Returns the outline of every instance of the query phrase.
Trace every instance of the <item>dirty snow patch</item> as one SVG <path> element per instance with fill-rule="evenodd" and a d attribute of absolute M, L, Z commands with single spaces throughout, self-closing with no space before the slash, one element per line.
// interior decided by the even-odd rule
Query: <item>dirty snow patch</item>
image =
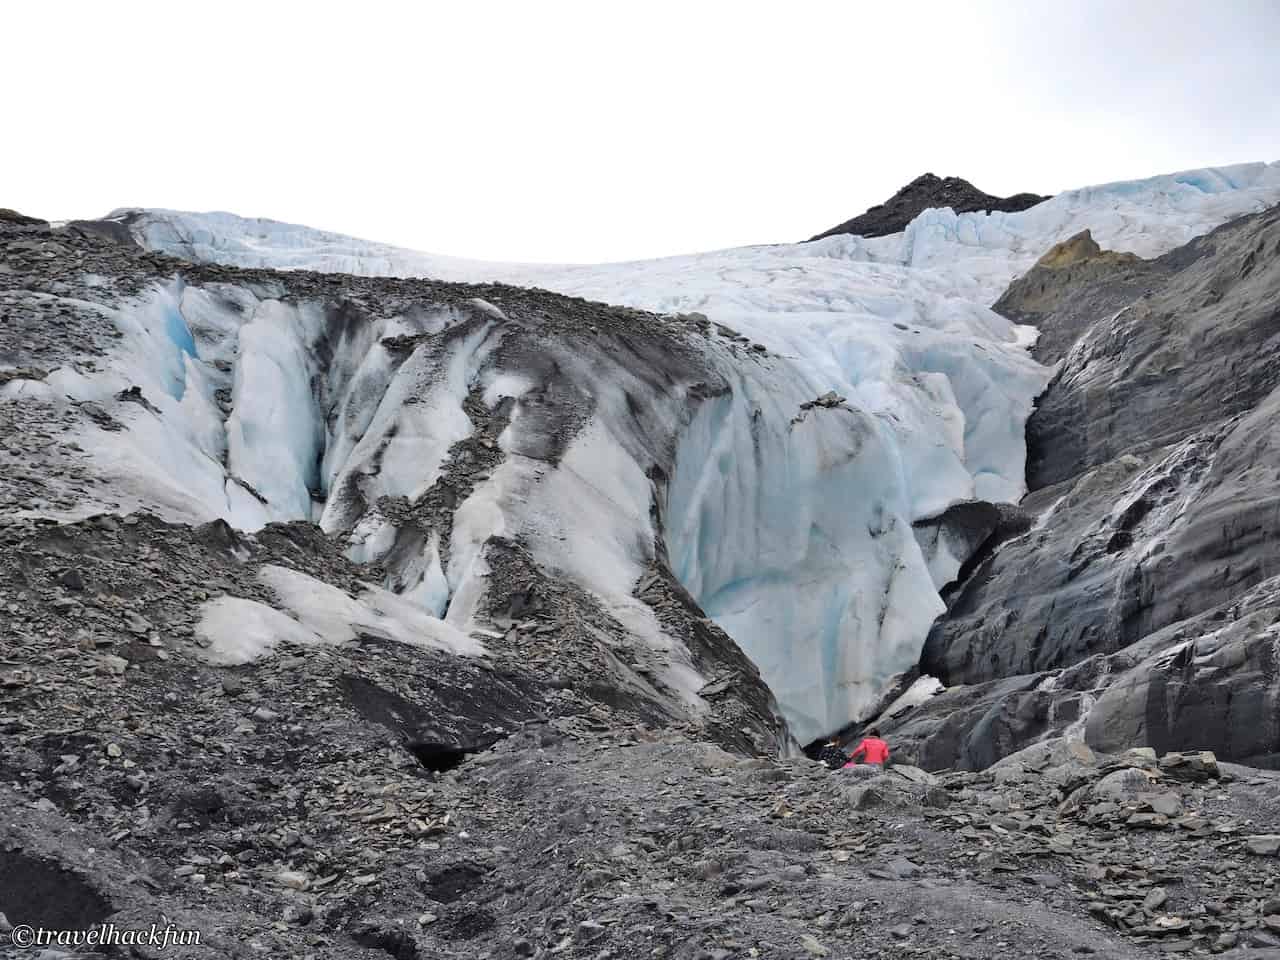
<path fill-rule="evenodd" d="M 355 599 L 340 589 L 303 573 L 269 564 L 259 571 L 259 580 L 274 592 L 285 612 L 260 602 L 236 597 L 221 597 L 203 604 L 196 636 L 209 643 L 203 658 L 217 665 L 241 665 L 270 655 L 279 644 L 318 645 L 342 645 L 366 635 L 425 649 L 438 650 L 461 656 L 483 656 L 486 651 L 478 641 L 420 608 L 417 604 L 374 585 L 363 584 L 364 590 Z"/>
<path fill-rule="evenodd" d="M 311 645 L 321 642 L 320 637 L 285 614 L 261 602 L 224 595 L 201 605 L 201 618 L 196 629 L 196 636 L 210 643 L 202 656 L 210 663 L 226 666 L 239 665 L 269 656 L 280 643 Z"/>

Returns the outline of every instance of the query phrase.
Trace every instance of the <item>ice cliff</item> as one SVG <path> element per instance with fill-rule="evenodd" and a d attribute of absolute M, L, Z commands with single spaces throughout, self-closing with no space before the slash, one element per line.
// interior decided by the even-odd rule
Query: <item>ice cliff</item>
<path fill-rule="evenodd" d="M 637 584 L 660 555 L 698 602 L 757 662 L 800 741 L 837 728 L 869 708 L 891 676 L 913 666 L 942 603 L 937 593 L 966 558 L 937 536 L 921 548 L 914 526 L 966 501 L 1015 502 L 1025 492 L 1024 424 L 1050 373 L 1025 352 L 1035 333 L 993 314 L 988 305 L 1050 246 L 1087 228 L 1105 248 L 1160 254 L 1234 216 L 1280 201 L 1280 164 L 1250 164 L 1068 191 L 1019 214 L 926 210 L 899 235 L 739 249 L 635 263 L 582 266 L 487 264 L 421 254 L 272 221 L 152 210 L 112 214 L 146 248 L 207 264 L 515 284 L 655 311 L 677 326 L 664 355 L 615 330 L 554 328 L 479 294 L 442 305 L 297 301 L 266 284 L 195 286 L 178 279 L 139 297 L 111 317 L 124 338 L 99 370 L 58 372 L 49 389 L 97 403 L 137 385 L 154 409 L 136 406 L 124 431 L 93 430 L 78 439 L 107 480 L 116 509 L 144 506 L 189 519 L 221 518 L 250 530 L 274 519 L 311 519 L 348 541 L 353 559 L 391 561 L 385 588 L 464 628 L 485 575 L 484 542 L 495 533 L 528 543 L 542 565 L 578 583 L 662 656 L 664 682 L 693 705 L 706 681 L 637 597 Z M 430 538 L 405 536 L 405 514 L 437 501 L 459 445 L 493 417 L 501 421 L 500 460 L 469 474 L 463 497 L 442 507 Z"/>

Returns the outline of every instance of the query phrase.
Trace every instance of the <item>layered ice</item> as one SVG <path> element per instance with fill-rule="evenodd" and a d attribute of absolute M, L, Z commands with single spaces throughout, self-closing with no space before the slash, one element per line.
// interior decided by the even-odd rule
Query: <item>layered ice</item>
<path fill-rule="evenodd" d="M 944 610 L 911 529 L 911 493 L 895 430 L 874 414 L 853 406 L 812 407 L 803 418 L 798 412 L 807 392 L 789 364 L 772 370 L 727 366 L 722 372 L 732 389 L 704 403 L 682 438 L 668 501 L 667 541 L 673 570 L 710 616 L 743 646 L 772 687 L 796 736 L 807 741 L 836 728 L 870 707 L 888 678 L 913 665 L 932 620 Z"/>
<path fill-rule="evenodd" d="M 1011 326 L 987 308 L 1011 281 L 1053 244 L 1087 227 L 1104 247 L 1150 256 L 1165 252 L 1235 216 L 1280 202 L 1280 161 L 1197 170 L 1067 191 L 1026 211 L 956 214 L 948 209 L 924 211 L 903 233 L 875 239 L 841 235 L 810 243 L 753 247 L 630 263 L 569 266 L 487 263 L 420 253 L 269 220 L 164 211 L 118 211 L 144 245 L 180 256 L 232 265 L 511 283 L 663 312 L 697 310 L 795 361 L 798 374 L 820 393 L 832 388 L 893 425 L 908 468 L 903 474 L 915 516 L 927 515 L 968 496 L 1009 501 L 1022 493 L 1023 457 L 1022 425 L 1043 373 L 1022 352 L 1033 332 Z"/>
<path fill-rule="evenodd" d="M 859 717 L 875 703 L 889 679 L 914 665 L 931 621 L 942 608 L 937 586 L 964 560 L 949 548 L 922 553 L 911 524 L 967 500 L 1015 501 L 1024 493 L 1024 422 L 1049 373 L 1026 355 L 1035 331 L 1011 325 L 988 308 L 1011 279 L 1055 243 L 1087 227 L 1103 246 L 1153 256 L 1234 217 L 1280 201 L 1280 164 L 1251 164 L 1069 191 L 1021 213 L 924 212 L 899 235 L 738 249 L 636 263 L 574 266 L 490 264 L 422 254 L 285 224 L 213 214 L 136 211 L 119 214 L 145 246 L 192 259 L 244 266 L 512 283 L 668 313 L 700 313 L 709 318 L 700 391 L 688 376 L 662 381 L 644 358 L 618 362 L 566 346 L 552 364 L 591 405 L 560 457 L 547 458 L 536 439 L 547 367 L 496 360 L 509 320 L 484 301 L 407 317 L 334 318 L 332 305 L 287 303 L 262 290 L 162 288 L 117 316 L 130 344 L 102 375 L 60 384 L 79 399 L 100 399 L 139 383 L 160 411 L 129 410 L 126 433 L 84 437 L 120 508 L 144 504 L 197 520 L 220 516 L 249 530 L 278 519 L 310 519 L 347 538 L 355 561 L 397 561 L 382 590 L 463 631 L 485 587 L 484 542 L 495 533 L 527 543 L 540 564 L 582 586 L 662 660 L 664 682 L 692 705 L 703 679 L 633 591 L 662 543 L 676 576 L 761 667 L 799 739 L 811 739 Z M 501 464 L 456 507 L 448 545 L 437 534 L 405 545 L 401 522 L 379 504 L 418 501 L 442 477 L 450 448 L 475 431 L 465 402 L 477 394 L 487 408 L 513 403 Z M 359 610 L 330 597 L 337 619 L 317 625 L 289 616 L 300 629 L 325 638 L 356 628 Z M 382 339 L 407 335 L 414 346 L 394 355 Z M 269 633 L 272 618 L 238 611 Z"/>

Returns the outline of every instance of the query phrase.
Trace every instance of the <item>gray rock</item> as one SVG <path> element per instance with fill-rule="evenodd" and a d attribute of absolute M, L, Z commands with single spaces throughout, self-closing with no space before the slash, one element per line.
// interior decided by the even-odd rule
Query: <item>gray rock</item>
<path fill-rule="evenodd" d="M 1172 264 L 1160 261 L 1145 261 L 1131 254 L 1102 250 L 1086 230 L 1049 250 L 1032 269 L 1013 281 L 992 309 L 1017 322 L 1032 324 L 1041 330 L 1032 354 L 1043 363 L 1051 364 L 1062 359 L 1078 339 L 1098 317 L 1113 313 L 1142 295 L 1173 272 Z"/>
<path fill-rule="evenodd" d="M 723 869 L 720 863 L 714 860 L 707 859 L 696 862 L 693 866 L 693 871 L 695 875 L 704 880 L 709 880 L 719 875 Z"/>
<path fill-rule="evenodd" d="M 1124 768 L 1107 774 L 1094 785 L 1091 792 L 1094 799 L 1109 800 L 1123 800 L 1135 798 L 1151 788 L 1152 779 L 1140 769 L 1132 768 Z"/>
<path fill-rule="evenodd" d="M 1124 821 L 1126 826 L 1130 828 L 1149 829 L 1165 829 L 1169 824 L 1168 818 L 1161 814 L 1155 813 L 1143 813 L 1139 812 L 1131 815 Z"/>
<path fill-rule="evenodd" d="M 1052 873 L 1037 873 L 1027 875 L 1026 879 L 1031 882 L 1039 886 L 1049 889 L 1057 889 L 1063 885 L 1063 879 L 1056 874 Z"/>
<path fill-rule="evenodd" d="M 129 661 L 122 657 L 111 654 L 101 656 L 100 662 L 103 672 L 117 676 L 125 674 L 129 666 Z"/>
<path fill-rule="evenodd" d="M 1181 752 L 1166 753 L 1159 761 L 1159 769 L 1164 775 L 1175 779 L 1189 781 L 1201 781 L 1220 778 L 1220 773 L 1215 755 L 1211 751 Z"/>
<path fill-rule="evenodd" d="M 813 956 L 822 957 L 828 956 L 830 952 L 824 945 L 811 935 L 806 934 L 801 936 L 801 944 L 808 953 Z"/>
<path fill-rule="evenodd" d="M 894 764 L 888 768 L 887 774 L 905 779 L 912 783 L 928 785 L 938 785 L 940 781 L 938 777 L 919 767 L 907 764 Z"/>
<path fill-rule="evenodd" d="M 136 635 L 142 636 L 154 629 L 154 626 L 149 620 L 134 612 L 128 612 L 125 618 L 127 629 L 132 633 Z"/>
<path fill-rule="evenodd" d="M 950 805 L 951 801 L 951 794 L 944 788 L 940 786 L 926 786 L 921 801 L 924 806 L 932 808 L 942 808 Z"/>
<path fill-rule="evenodd" d="M 839 772 L 839 776 L 846 779 L 860 780 L 873 778 L 881 776 L 884 772 L 882 768 L 878 766 L 869 764 L 856 764 L 852 766 L 842 767 Z"/>
<path fill-rule="evenodd" d="M 860 786 L 845 791 L 849 806 L 856 810 L 860 810 L 882 806 L 887 801 L 884 792 L 873 786 Z"/>
<path fill-rule="evenodd" d="M 1280 855 L 1280 834 L 1273 834 L 1269 835 L 1258 835 L 1246 837 L 1244 841 L 1244 845 L 1247 852 L 1255 856 L 1275 857 Z"/>
<path fill-rule="evenodd" d="M 1021 763 L 1011 762 L 998 765 L 993 769 L 994 782 L 998 786 L 1006 786 L 1022 782 L 1027 778 L 1028 772 Z"/>
<path fill-rule="evenodd" d="M 1217 952 L 1233 949 L 1239 942 L 1239 934 L 1233 930 L 1219 934 L 1214 940 L 1213 945 L 1213 949 Z"/>
<path fill-rule="evenodd" d="M 896 858 L 887 864 L 887 870 L 899 879 L 909 879 L 921 876 L 922 870 L 920 866 L 905 858 Z"/>
<path fill-rule="evenodd" d="M 277 873 L 274 879 L 279 884 L 283 886 L 298 890 L 305 890 L 309 888 L 310 884 L 310 880 L 306 873 L 300 871 L 286 870 Z"/>
<path fill-rule="evenodd" d="M 1150 807 L 1153 812 L 1171 818 L 1181 816 L 1183 809 L 1181 798 L 1176 794 L 1168 792 L 1153 794 L 1139 794 L 1139 799 Z"/>
<path fill-rule="evenodd" d="M 67 589 L 76 592 L 83 592 L 86 586 L 86 582 L 83 574 L 78 568 L 69 568 L 58 576 L 58 582 Z"/>

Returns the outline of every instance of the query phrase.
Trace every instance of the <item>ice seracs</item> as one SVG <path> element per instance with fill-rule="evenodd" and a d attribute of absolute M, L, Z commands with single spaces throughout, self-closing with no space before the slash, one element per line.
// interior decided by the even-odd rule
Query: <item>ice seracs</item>
<path fill-rule="evenodd" d="M 1035 331 L 1008 323 L 988 308 L 1009 281 L 1055 243 L 1088 227 L 1102 246 L 1158 254 L 1231 217 L 1280 200 L 1280 165 L 1253 164 L 1069 191 L 1021 213 L 924 212 L 900 234 L 872 239 L 839 235 L 811 243 L 737 249 L 637 263 L 582 266 L 488 264 L 431 256 L 275 222 L 163 211 L 125 211 L 118 215 L 143 245 L 205 263 L 512 283 L 683 316 L 658 347 L 621 330 L 558 330 L 494 296 L 400 311 L 293 299 L 259 286 L 163 287 L 117 313 L 128 342 L 98 374 L 64 378 L 59 386 L 78 400 L 101 398 L 138 383 L 160 412 L 131 408 L 119 433 L 91 429 L 81 440 L 120 510 L 141 504 L 193 521 L 220 517 L 249 530 L 276 519 L 311 519 L 348 541 L 351 559 L 388 566 L 387 593 L 464 632 L 486 584 L 485 542 L 495 534 L 525 542 L 543 567 L 585 588 L 660 660 L 663 683 L 694 708 L 703 678 L 633 591 L 660 553 L 703 608 L 749 652 L 776 693 L 797 737 L 806 741 L 844 725 L 874 706 L 890 678 L 914 666 L 931 620 L 943 608 L 937 591 L 963 562 L 966 544 L 912 526 L 967 501 L 1015 502 L 1025 490 L 1024 423 L 1049 374 L 1025 353 Z M 452 452 L 480 429 L 475 417 L 504 420 L 496 465 L 476 472 L 443 526 L 415 535 L 409 518 L 438 484 L 456 480 Z M 299 610 L 289 621 L 323 639 L 361 622 L 363 598 L 348 598 L 337 621 L 311 625 Z M 256 637 L 284 625 L 244 609 Z M 237 610 L 207 610 L 210 629 Z M 845 399 L 834 406 L 811 403 L 832 391 Z"/>

